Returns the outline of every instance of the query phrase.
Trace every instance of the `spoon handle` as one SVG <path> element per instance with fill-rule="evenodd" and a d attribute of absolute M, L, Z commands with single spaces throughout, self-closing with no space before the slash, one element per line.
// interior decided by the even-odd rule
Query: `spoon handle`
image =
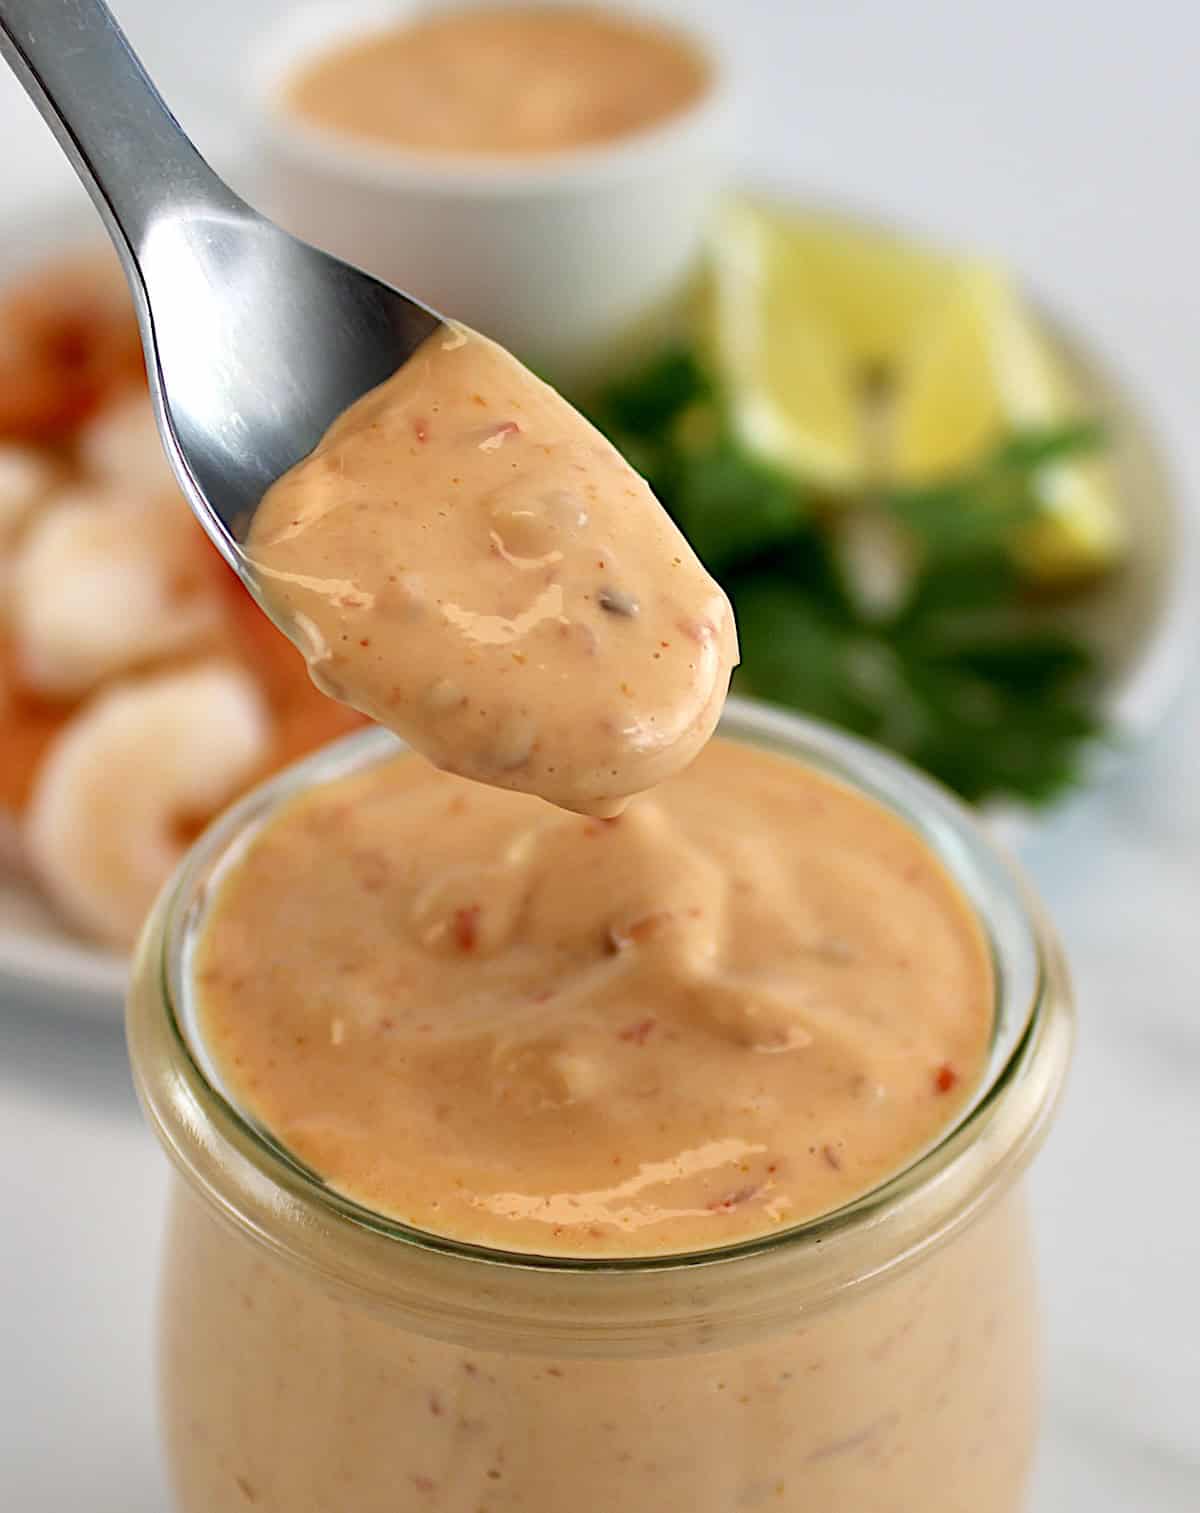
<path fill-rule="evenodd" d="M 190 205 L 241 211 L 243 204 L 203 160 L 166 105 L 103 0 L 0 0 L 0 51 L 46 121 L 91 196 L 132 276 L 157 214 L 169 205 L 173 215 Z"/>

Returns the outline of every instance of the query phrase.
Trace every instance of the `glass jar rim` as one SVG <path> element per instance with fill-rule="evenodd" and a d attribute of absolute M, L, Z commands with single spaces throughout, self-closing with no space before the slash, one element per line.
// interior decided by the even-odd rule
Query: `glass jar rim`
<path fill-rule="evenodd" d="M 727 1272 L 730 1262 L 755 1263 L 770 1272 L 783 1256 L 821 1255 L 820 1274 L 860 1235 L 892 1232 L 875 1263 L 831 1267 L 844 1286 L 891 1269 L 963 1221 L 1035 1149 L 1062 1082 L 1071 1036 L 1069 990 L 1058 944 L 1016 867 L 990 842 L 965 806 L 927 777 L 862 741 L 805 718 L 737 698 L 730 699 L 719 732 L 811 766 L 881 802 L 920 834 L 967 897 L 984 931 L 994 967 L 996 1014 L 987 1069 L 975 1093 L 946 1130 L 883 1183 L 833 1211 L 770 1233 L 717 1248 L 641 1257 L 580 1258 L 501 1250 L 420 1230 L 367 1208 L 330 1187 L 235 1103 L 198 1034 L 189 984 L 206 905 L 221 877 L 282 804 L 309 788 L 376 764 L 404 748 L 382 729 L 360 731 L 274 776 L 229 810 L 197 841 L 156 905 L 139 948 L 130 1000 L 130 1037 L 135 1079 L 152 1124 L 177 1165 L 233 1219 L 247 1225 L 238 1195 L 263 1211 L 249 1226 L 276 1249 L 304 1261 L 299 1236 L 264 1232 L 280 1195 L 357 1246 L 388 1246 L 391 1256 L 419 1256 L 495 1278 L 593 1277 L 601 1288 L 623 1277 Z M 220 1192 L 222 1155 L 236 1155 L 240 1177 L 234 1197 Z M 148 1016 L 153 1016 L 158 1062 L 136 1052 Z M 358 1280 L 384 1281 L 377 1252 Z M 995 1148 L 981 1162 L 981 1141 Z"/>

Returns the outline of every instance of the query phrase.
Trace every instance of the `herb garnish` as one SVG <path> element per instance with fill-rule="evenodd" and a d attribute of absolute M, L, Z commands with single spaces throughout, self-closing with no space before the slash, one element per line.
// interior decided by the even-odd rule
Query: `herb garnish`
<path fill-rule="evenodd" d="M 735 602 L 744 661 L 735 681 L 739 690 L 805 711 L 890 747 L 974 801 L 1001 795 L 1043 802 L 1078 779 L 1085 746 L 1101 729 L 1093 701 L 1094 658 L 1088 646 L 1032 607 L 1009 548 L 1015 528 L 1037 516 L 1036 475 L 1041 468 L 1099 445 L 1098 428 L 1088 423 L 1014 435 L 967 474 L 926 489 L 880 486 L 855 499 L 825 496 L 749 455 L 732 430 L 719 388 L 690 351 L 675 348 L 604 390 L 591 416 L 641 472 Z"/>

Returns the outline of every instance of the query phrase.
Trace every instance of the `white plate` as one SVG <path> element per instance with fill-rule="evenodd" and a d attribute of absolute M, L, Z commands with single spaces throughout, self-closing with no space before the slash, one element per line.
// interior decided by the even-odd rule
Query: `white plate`
<path fill-rule="evenodd" d="M 1191 660 L 1197 640 L 1195 605 L 1200 601 L 1200 553 L 1195 519 L 1176 493 L 1163 458 L 1146 423 L 1104 366 L 1074 334 L 1049 321 L 1094 411 L 1106 422 L 1122 500 L 1132 529 L 1130 558 L 1120 571 L 1068 613 L 1100 651 L 1106 676 L 1102 708 L 1115 739 L 1095 756 L 1087 775 L 1088 782 L 1098 781 L 1164 713 Z M 127 969 L 124 958 L 84 945 L 67 935 L 28 886 L 0 875 L 0 1007 L 19 1004 L 115 1020 L 120 1017 Z M 49 252 L 83 244 L 99 230 L 82 199 L 0 231 L 0 281 Z M 1000 803 L 985 810 L 986 822 L 1011 844 L 1019 844 L 1043 812 Z"/>

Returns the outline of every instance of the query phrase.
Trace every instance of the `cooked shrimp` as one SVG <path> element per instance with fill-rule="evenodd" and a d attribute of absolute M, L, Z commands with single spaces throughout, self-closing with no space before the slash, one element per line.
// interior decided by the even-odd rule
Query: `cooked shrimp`
<path fill-rule="evenodd" d="M 23 833 L 30 866 L 53 902 L 76 927 L 117 947 L 132 942 L 154 897 L 183 852 L 183 825 L 209 816 L 262 767 L 270 752 L 270 725 L 260 696 L 250 676 L 229 664 L 211 662 L 180 671 L 119 683 L 97 696 L 63 729 L 38 773 Z"/>
<path fill-rule="evenodd" d="M 27 805 L 36 772 L 44 755 L 73 711 L 71 706 L 42 700 L 26 691 L 17 679 L 14 650 L 5 633 L 0 633 L 0 684 L 4 689 L 0 721 L 0 815 L 21 813 Z"/>
<path fill-rule="evenodd" d="M 54 471 L 48 459 L 29 449 L 0 443 L 0 618 L 4 617 L 9 599 L 12 573 L 12 550 L 16 537 L 40 501 L 49 490 Z"/>
<path fill-rule="evenodd" d="M 50 488 L 53 470 L 48 459 L 32 449 L 0 443 L 0 544 L 9 541 Z"/>
<path fill-rule="evenodd" d="M 29 689 L 46 696 L 67 698 L 88 692 L 105 679 L 203 645 L 221 626 L 222 606 L 213 579 L 213 556 L 178 495 L 166 497 L 154 506 L 105 502 L 100 494 L 77 491 L 54 500 L 27 531 L 14 562 L 11 601 L 11 627 L 16 648 L 18 676 Z"/>
<path fill-rule="evenodd" d="M 148 396 L 138 389 L 122 396 L 93 419 L 79 435 L 79 457 L 84 467 L 96 482 L 130 500 L 155 505 L 162 496 L 176 490 L 177 486 L 164 453 Z"/>
<path fill-rule="evenodd" d="M 62 260 L 9 287 L 0 298 L 0 437 L 21 441 L 58 441 L 122 390 L 139 385 L 145 373 L 134 312 L 115 257 L 106 252 Z"/>

